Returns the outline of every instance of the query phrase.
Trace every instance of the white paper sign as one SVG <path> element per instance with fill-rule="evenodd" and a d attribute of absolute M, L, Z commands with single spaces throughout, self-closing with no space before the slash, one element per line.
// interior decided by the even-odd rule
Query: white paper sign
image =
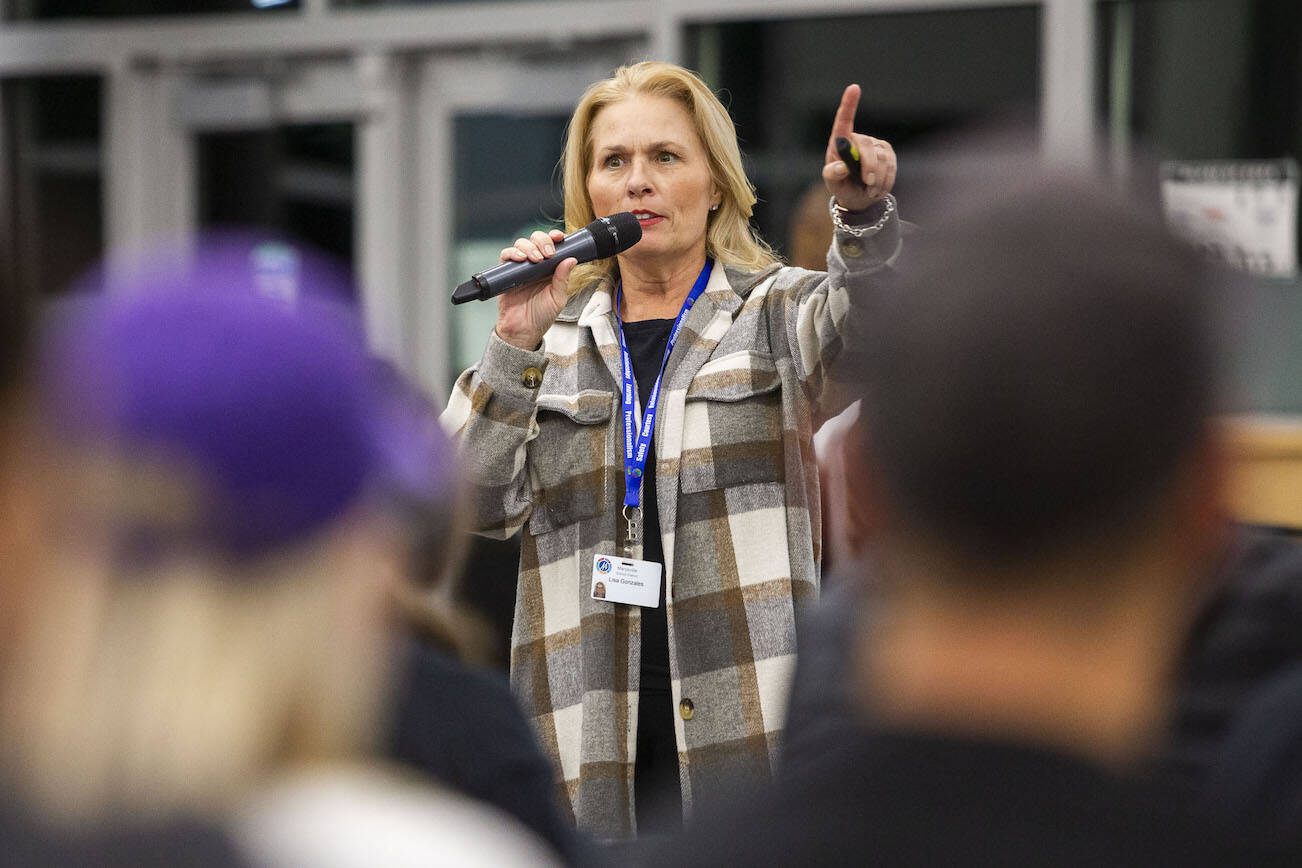
<path fill-rule="evenodd" d="M 1291 159 L 1276 160 L 1212 161 L 1172 161 L 1162 165 L 1161 191 L 1165 213 L 1172 231 L 1205 250 L 1211 257 L 1262 276 L 1289 278 L 1297 274 L 1298 163 Z"/>

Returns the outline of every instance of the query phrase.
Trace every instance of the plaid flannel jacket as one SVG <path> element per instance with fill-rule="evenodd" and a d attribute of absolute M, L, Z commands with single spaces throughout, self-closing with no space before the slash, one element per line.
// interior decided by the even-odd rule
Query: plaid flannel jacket
<path fill-rule="evenodd" d="M 781 733 L 794 657 L 796 611 L 818 593 L 820 524 L 818 478 L 811 444 L 817 420 L 841 409 L 824 387 L 832 360 L 840 353 L 854 296 L 872 292 L 875 276 L 898 252 L 901 228 L 894 212 L 882 228 L 860 238 L 839 233 L 828 255 L 828 273 L 776 266 L 754 273 L 716 266 L 702 296 L 690 311 L 664 373 L 655 441 L 656 479 L 664 553 L 671 673 L 684 811 L 719 801 L 745 782 L 769 778 Z M 640 608 L 590 598 L 594 554 L 629 554 L 620 512 L 624 490 L 619 355 L 611 285 L 598 281 L 573 295 L 536 352 L 520 350 L 492 335 L 480 363 L 460 376 L 443 417 L 444 426 L 457 434 L 474 488 L 474 530 L 503 538 L 523 528 L 511 657 L 513 686 L 555 765 L 566 804 L 578 826 L 602 840 L 634 836 L 633 778 L 640 662 Z"/>

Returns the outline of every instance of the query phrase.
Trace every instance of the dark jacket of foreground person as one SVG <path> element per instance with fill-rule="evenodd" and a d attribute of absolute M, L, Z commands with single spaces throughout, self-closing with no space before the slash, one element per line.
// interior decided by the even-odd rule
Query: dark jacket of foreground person
<path fill-rule="evenodd" d="M 1249 844 L 1227 831 L 1213 832 L 1204 820 L 1178 812 L 1143 786 L 1080 758 L 1030 745 L 884 729 L 859 728 L 844 743 L 830 746 L 819 762 L 805 767 L 760 800 L 743 800 L 732 813 L 705 819 L 669 852 L 647 859 L 646 865 L 704 866 L 733 865 L 762 866 L 869 864 L 889 866 L 1098 866 L 1102 868 L 1173 866 L 1297 865 L 1296 861 Z"/>

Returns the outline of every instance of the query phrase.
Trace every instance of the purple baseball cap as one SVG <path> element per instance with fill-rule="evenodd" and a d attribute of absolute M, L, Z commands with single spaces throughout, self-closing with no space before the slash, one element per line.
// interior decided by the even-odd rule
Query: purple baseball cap
<path fill-rule="evenodd" d="M 185 540 L 234 557 L 250 557 L 304 540 L 323 529 L 368 495 L 392 492 L 435 500 L 450 498 L 455 487 L 451 447 L 436 426 L 426 425 L 411 402 L 398 400 L 392 380 L 378 377 L 365 351 L 354 312 L 336 301 L 306 293 L 290 303 L 241 280 L 242 267 L 221 268 L 221 256 L 189 260 L 211 263 L 207 270 L 154 271 L 128 294 L 117 292 L 80 297 L 68 305 L 41 347 L 44 398 L 55 430 L 70 441 L 136 458 L 156 459 L 199 483 L 198 515 L 181 531 Z"/>

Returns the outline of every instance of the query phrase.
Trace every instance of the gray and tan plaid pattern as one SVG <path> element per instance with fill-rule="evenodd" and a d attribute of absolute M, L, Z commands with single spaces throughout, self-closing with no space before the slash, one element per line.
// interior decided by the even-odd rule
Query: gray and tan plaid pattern
<path fill-rule="evenodd" d="M 743 782 L 769 777 L 783 726 L 788 680 L 794 663 L 796 611 L 817 594 L 820 526 L 818 478 L 811 454 L 815 419 L 837 411 L 823 385 L 830 364 L 841 348 L 853 296 L 866 292 L 899 248 L 899 224 L 893 217 L 875 236 L 838 238 L 829 254 L 829 273 L 775 266 L 755 274 L 716 267 L 702 296 L 685 318 L 682 335 L 667 365 L 656 433 L 657 491 L 664 548 L 672 685 L 675 706 L 687 698 L 695 708 L 690 720 L 675 719 L 685 810 L 719 800 Z M 502 537 L 524 528 L 512 644 L 512 687 L 535 723 L 577 825 L 601 839 L 625 839 L 635 834 L 632 785 L 638 694 L 640 609 L 589 598 L 593 554 L 626 554 L 620 510 L 623 494 L 619 356 L 610 286 L 601 282 L 575 293 L 535 353 L 517 349 L 492 336 L 479 365 L 460 376 L 444 416 L 444 426 L 458 435 L 476 487 L 475 530 Z M 520 374 L 532 365 L 545 371 L 537 390 L 523 386 Z"/>

